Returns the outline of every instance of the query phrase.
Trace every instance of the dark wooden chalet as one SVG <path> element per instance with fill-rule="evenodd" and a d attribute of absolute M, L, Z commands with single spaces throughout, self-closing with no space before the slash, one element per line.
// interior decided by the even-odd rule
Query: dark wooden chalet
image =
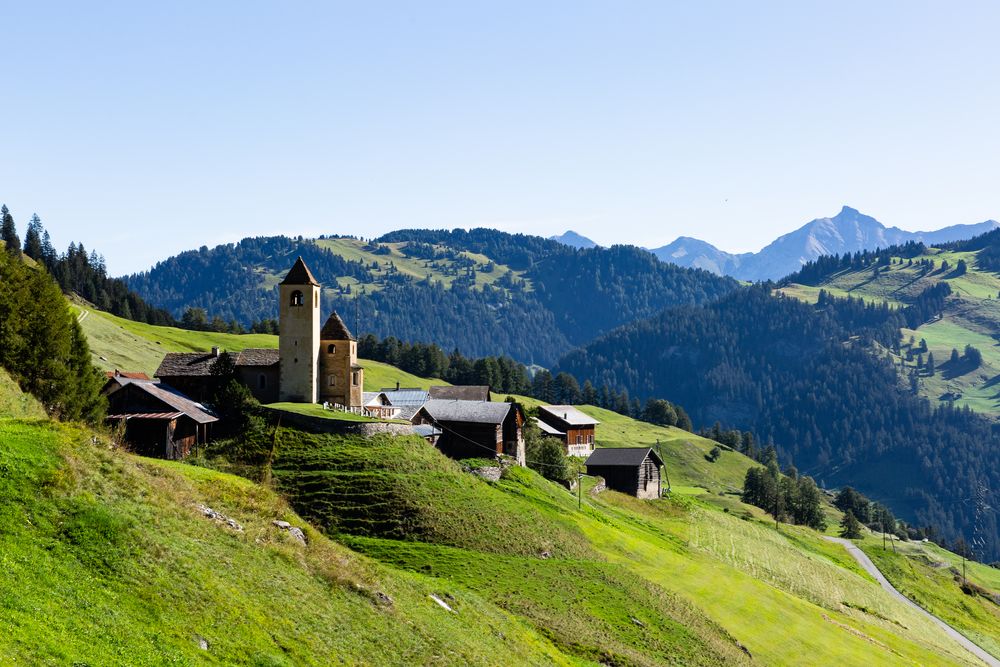
<path fill-rule="evenodd" d="M 523 434 L 524 414 L 515 403 L 454 400 L 429 400 L 419 409 L 411 420 L 414 425 L 429 425 L 437 427 L 441 432 L 437 440 L 437 446 L 444 454 L 455 459 L 476 458 L 489 458 L 499 455 L 506 455 L 514 458 L 520 466 L 525 464 L 525 454 Z"/>
<path fill-rule="evenodd" d="M 430 399 L 443 400 L 479 401 L 488 402 L 492 400 L 491 388 L 487 385 L 449 385 L 447 386 L 431 386 L 428 391 Z"/>
<path fill-rule="evenodd" d="M 565 453 L 569 456 L 588 456 L 594 449 L 596 427 L 600 422 L 587 415 L 575 407 L 568 405 L 539 406 L 537 420 L 539 427 L 546 436 L 561 438 L 565 447 Z"/>
<path fill-rule="evenodd" d="M 604 478 L 607 488 L 640 498 L 653 499 L 658 498 L 661 492 L 660 471 L 663 462 L 657 453 L 650 448 L 597 448 L 586 461 L 587 474 Z"/>
<path fill-rule="evenodd" d="M 210 426 L 219 419 L 203 406 L 173 388 L 155 381 L 119 377 L 110 378 L 104 388 L 109 404 L 108 424 L 125 424 L 124 439 L 132 448 L 135 453 L 146 456 L 170 459 L 180 459 L 187 456 L 193 446 L 207 442 Z"/>
<path fill-rule="evenodd" d="M 197 401 L 207 401 L 212 392 L 214 380 L 211 370 L 214 363 L 223 354 L 229 354 L 233 359 L 237 379 L 249 389 L 256 399 L 262 403 L 272 403 L 279 400 L 279 351 L 275 349 L 246 349 L 239 352 L 230 353 L 220 352 L 219 348 L 213 348 L 211 352 L 179 353 L 168 353 L 164 358 L 154 376 Z"/>

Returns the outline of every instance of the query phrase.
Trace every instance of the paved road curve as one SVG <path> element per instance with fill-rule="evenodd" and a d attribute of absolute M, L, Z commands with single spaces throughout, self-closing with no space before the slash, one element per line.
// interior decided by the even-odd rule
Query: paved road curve
<path fill-rule="evenodd" d="M 910 606 L 928 617 L 937 624 L 950 636 L 965 648 L 991 667 L 1000 667 L 1000 661 L 939 618 L 921 607 L 895 589 L 863 551 L 848 539 L 824 536 L 826 540 L 842 544 L 864 569 L 876 579 L 883 589 L 905 604 Z"/>

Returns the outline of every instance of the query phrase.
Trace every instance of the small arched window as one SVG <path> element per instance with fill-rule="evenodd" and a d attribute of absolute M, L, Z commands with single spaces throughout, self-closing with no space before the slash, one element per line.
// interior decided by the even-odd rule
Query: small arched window
<path fill-rule="evenodd" d="M 328 386 L 333 387 L 336 385 L 336 376 L 332 374 L 331 374 L 329 375 L 328 376 Z"/>
<path fill-rule="evenodd" d="M 329 344 L 327 348 L 327 353 L 332 355 L 336 353 L 336 345 L 334 344 Z"/>
<path fill-rule="evenodd" d="M 299 307 L 304 305 L 303 296 L 302 292 L 298 290 L 291 293 L 290 305 L 294 307 Z"/>
<path fill-rule="evenodd" d="M 267 389 L 267 378 L 265 374 L 259 374 L 258 379 L 258 389 Z"/>

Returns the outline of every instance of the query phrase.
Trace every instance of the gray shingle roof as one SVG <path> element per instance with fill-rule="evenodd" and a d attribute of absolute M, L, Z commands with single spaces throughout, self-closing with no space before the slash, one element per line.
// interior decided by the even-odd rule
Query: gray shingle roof
<path fill-rule="evenodd" d="M 321 340 L 355 340 L 353 336 L 345 324 L 336 311 L 333 311 L 322 328 L 320 335 Z"/>
<path fill-rule="evenodd" d="M 211 375 L 211 367 L 216 358 L 211 352 L 194 352 L 190 353 L 167 353 L 154 375 L 158 377 L 176 377 L 207 376 Z M 270 366 L 279 363 L 279 351 L 275 349 L 256 349 L 250 348 L 235 354 L 234 363 L 238 366 L 249 366 L 253 367 Z"/>
<path fill-rule="evenodd" d="M 430 386 L 429 391 L 430 399 L 453 400 L 478 401 L 490 401 L 490 387 L 487 385 L 468 385 L 466 386 Z"/>
<path fill-rule="evenodd" d="M 253 348 L 247 348 L 237 354 L 236 366 L 251 366 L 255 367 L 264 366 L 271 366 L 279 363 L 279 350 L 272 348 L 267 349 Z"/>
<path fill-rule="evenodd" d="M 539 419 L 536 418 L 536 423 L 541 431 L 547 435 L 554 436 L 565 436 L 565 433 Z"/>
<path fill-rule="evenodd" d="M 218 417 L 213 414 L 203 405 L 194 401 L 177 390 L 165 384 L 150 381 L 127 379 L 121 384 L 134 386 L 139 390 L 147 393 L 173 409 L 186 415 L 200 424 L 209 423 L 218 421 Z"/>
<path fill-rule="evenodd" d="M 447 421 L 473 423 L 501 424 L 508 415 L 514 404 L 503 402 L 467 401 L 459 400 L 429 400 L 423 405 L 423 409 L 436 421 Z"/>
<path fill-rule="evenodd" d="M 663 465 L 663 461 L 650 447 L 641 448 L 604 448 L 596 449 L 584 463 L 588 466 L 628 466 L 633 467 L 641 465 L 648 455 L 659 465 Z"/>
<path fill-rule="evenodd" d="M 549 406 L 538 406 L 539 414 L 543 419 L 547 416 L 542 413 L 546 413 L 571 426 L 577 426 L 596 425 L 600 422 L 587 415 L 574 406 L 566 405 L 553 405 Z"/>
<path fill-rule="evenodd" d="M 299 285 L 319 285 L 304 262 L 301 256 L 299 256 L 291 269 L 280 284 Z"/>

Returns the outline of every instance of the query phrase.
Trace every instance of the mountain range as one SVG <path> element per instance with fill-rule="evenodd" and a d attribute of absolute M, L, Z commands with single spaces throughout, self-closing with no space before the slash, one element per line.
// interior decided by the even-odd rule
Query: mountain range
<path fill-rule="evenodd" d="M 694 238 L 682 236 L 667 245 L 651 250 L 660 260 L 691 268 L 699 268 L 747 281 L 776 280 L 799 270 L 804 263 L 825 255 L 839 255 L 903 244 L 910 241 L 922 242 L 929 245 L 971 238 L 1000 227 L 1000 223 L 990 220 L 981 223 L 952 225 L 933 231 L 910 232 L 896 227 L 887 227 L 874 218 L 845 205 L 838 214 L 832 217 L 815 219 L 796 230 L 778 238 L 758 252 L 735 254 L 721 250 L 709 243 Z"/>
<path fill-rule="evenodd" d="M 586 237 L 572 230 L 567 230 L 565 233 L 549 237 L 549 239 L 574 248 L 584 249 L 598 247 L 598 244 Z"/>

